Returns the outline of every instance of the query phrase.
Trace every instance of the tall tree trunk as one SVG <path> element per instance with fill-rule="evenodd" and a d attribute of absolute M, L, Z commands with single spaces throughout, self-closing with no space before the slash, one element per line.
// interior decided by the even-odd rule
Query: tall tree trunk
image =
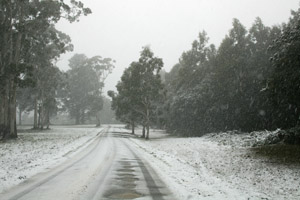
<path fill-rule="evenodd" d="M 43 115 L 45 115 L 44 100 L 44 93 L 42 89 L 41 93 L 41 97 L 42 101 L 41 99 L 40 112 L 40 129 L 43 130 L 44 128 L 45 116 Z"/>
<path fill-rule="evenodd" d="M 34 105 L 34 122 L 33 129 L 37 129 L 38 127 L 38 115 L 37 117 L 38 113 L 38 103 L 37 98 L 35 98 Z"/>
<path fill-rule="evenodd" d="M 7 137 L 9 130 L 8 124 L 9 120 L 8 121 L 9 115 L 8 116 L 9 112 L 9 97 L 8 80 L 5 81 L 6 85 L 2 88 L 4 88 L 4 91 L 2 96 L 2 100 L 3 104 L 1 106 L 1 113 L 2 111 L 0 118 L 1 116 L 0 128 L 1 128 L 0 132 L 1 132 L 0 134 L 2 137 L 3 138 Z"/>
<path fill-rule="evenodd" d="M 47 109 L 46 114 L 46 123 L 47 129 L 49 129 L 50 123 L 50 113 L 49 109 Z"/>
<path fill-rule="evenodd" d="M 8 115 L 8 131 L 5 135 L 5 138 L 8 139 L 13 138 L 17 138 L 17 134 L 15 126 L 16 122 L 16 86 L 14 82 L 14 80 L 10 80 L 9 95 Z"/>
<path fill-rule="evenodd" d="M 12 113 L 11 114 L 12 111 L 11 106 L 12 108 L 11 95 L 11 81 L 12 79 L 10 74 L 8 74 L 7 77 L 8 77 L 6 81 L 5 82 L 5 112 L 4 127 L 3 138 L 6 139 L 10 138 L 11 130 L 10 122 Z M 9 24 L 8 35 L 9 33 L 8 40 L 7 50 L 8 54 L 8 61 L 6 64 L 7 66 L 5 67 L 9 67 L 12 64 L 13 60 L 13 27 L 12 3 L 10 0 L 8 6 L 9 23 L 8 26 Z"/>
<path fill-rule="evenodd" d="M 149 137 L 149 132 L 150 126 L 148 124 L 146 127 L 147 131 L 146 134 L 146 138 L 148 141 Z"/>
<path fill-rule="evenodd" d="M 6 110 L 7 106 L 7 96 L 6 91 L 7 93 L 6 86 L 7 85 L 5 80 L 2 80 L 0 84 L 4 84 L 0 86 L 0 137 L 1 139 L 4 135 L 7 124 L 6 125 L 7 114 Z M 4 29 L 2 33 L 2 37 L 0 37 L 0 42 L 1 40 L 0 47 L 0 75 L 1 77 L 5 77 L 5 59 L 7 54 L 8 34 L 8 30 L 6 29 Z M 0 26 L 5 27 L 7 24 L 7 16 L 5 16 L 5 20 L 0 24 Z"/>
<path fill-rule="evenodd" d="M 143 138 L 145 138 L 145 129 L 146 129 L 144 124 L 143 124 L 142 137 Z"/>
<path fill-rule="evenodd" d="M 100 111 L 96 113 L 96 120 L 97 122 L 96 127 L 100 127 L 101 126 L 100 115 Z"/>
<path fill-rule="evenodd" d="M 131 122 L 132 134 L 135 134 L 135 123 L 133 119 Z"/>
<path fill-rule="evenodd" d="M 4 108 L 4 124 L 6 127 L 6 131 L 8 131 L 9 117 L 9 80 L 7 80 L 5 90 Z"/>
<path fill-rule="evenodd" d="M 149 133 L 150 119 L 150 113 L 148 107 L 146 110 L 146 131 L 147 129 L 146 136 L 147 141 L 149 138 Z"/>
<path fill-rule="evenodd" d="M 12 78 L 12 83 L 11 108 L 11 119 L 10 124 L 11 130 L 11 138 L 17 138 L 16 119 L 17 112 L 16 106 L 17 108 L 16 100 L 17 84 L 15 81 L 15 75 L 16 77 L 15 73 Z M 21 45 L 23 34 L 21 31 L 22 30 L 18 30 L 17 36 L 14 48 L 15 52 L 14 57 L 14 63 L 17 67 L 19 64 L 19 63 L 21 52 Z M 23 6 L 21 2 L 19 8 L 20 13 L 19 20 L 19 24 L 23 25 L 22 24 L 23 22 L 23 17 L 24 13 L 23 10 Z"/>
<path fill-rule="evenodd" d="M 41 108 L 40 117 L 40 129 L 43 130 L 44 128 L 45 117 L 44 114 L 44 107 L 42 104 Z"/>
<path fill-rule="evenodd" d="M 16 92 L 17 86 L 15 80 L 17 74 L 11 73 L 8 77 L 8 122 L 7 126 L 8 130 L 6 134 L 3 136 L 6 138 L 17 138 L 16 121 Z M 9 54 L 9 63 L 8 67 L 17 67 L 19 63 L 21 50 L 22 32 L 18 30 L 15 41 L 14 43 L 14 39 L 13 34 L 17 31 L 13 29 L 12 1 L 9 1 L 10 6 L 9 4 L 10 10 L 9 9 L 10 17 L 10 28 L 9 33 L 10 31 Z M 23 24 L 23 6 L 21 2 L 19 5 L 18 3 L 16 9 L 19 13 L 20 11 L 19 20 L 19 24 Z"/>
<path fill-rule="evenodd" d="M 15 121 L 14 127 L 16 134 L 17 132 L 17 124 L 15 119 Z"/>
<path fill-rule="evenodd" d="M 5 128 L 4 123 L 4 101 L 3 94 L 2 96 L 0 92 L 0 139 L 1 139 L 4 133 L 4 126 Z"/>
<path fill-rule="evenodd" d="M 41 105 L 38 105 L 38 124 L 37 128 L 40 128 L 41 120 Z"/>
<path fill-rule="evenodd" d="M 22 111 L 19 107 L 19 125 L 22 125 Z"/>
<path fill-rule="evenodd" d="M 8 48 L 9 50 L 8 44 L 9 46 L 9 28 L 10 24 L 11 24 L 9 19 L 10 15 L 6 14 L 9 13 L 9 5 L 5 3 L 7 12 L 8 13 L 3 13 L 4 17 L 2 22 L 0 26 L 3 27 L 2 32 L 0 39 L 1 40 L 0 47 L 0 54 L 1 52 L 0 61 L 0 74 L 1 78 L 6 78 L 5 66 L 7 65 L 7 54 L 9 53 Z M 7 131 L 7 113 L 8 115 L 7 108 L 8 108 L 7 103 L 7 97 L 8 99 L 7 90 L 7 79 L 3 80 L 1 80 L 0 91 L 0 137 L 3 139 Z"/>

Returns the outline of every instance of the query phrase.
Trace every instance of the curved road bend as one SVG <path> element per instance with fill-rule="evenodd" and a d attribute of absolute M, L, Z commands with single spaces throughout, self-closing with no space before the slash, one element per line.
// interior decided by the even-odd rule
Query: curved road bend
<path fill-rule="evenodd" d="M 174 198 L 153 170 L 141 156 L 137 152 L 133 152 L 130 147 L 128 137 L 132 137 L 121 129 L 112 126 L 103 129 L 89 146 L 64 163 L 57 167 L 46 172 L 37 175 L 29 179 L 23 183 L 0 195 L 0 200 L 74 200 L 96 200 L 125 199 L 156 200 L 173 200 Z"/>

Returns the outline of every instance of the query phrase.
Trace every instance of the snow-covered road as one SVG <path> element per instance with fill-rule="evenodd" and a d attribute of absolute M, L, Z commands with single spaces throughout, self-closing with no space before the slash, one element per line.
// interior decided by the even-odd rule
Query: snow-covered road
<path fill-rule="evenodd" d="M 12 199 L 29 200 L 36 199 L 40 200 L 67 199 L 147 199 L 161 200 L 174 199 L 165 185 L 140 154 L 129 144 L 130 142 L 127 137 L 131 137 L 124 129 L 116 127 L 106 127 L 100 131 L 91 143 L 84 149 L 56 167 L 38 174 L 32 177 L 20 184 L 0 194 L 1 199 Z"/>

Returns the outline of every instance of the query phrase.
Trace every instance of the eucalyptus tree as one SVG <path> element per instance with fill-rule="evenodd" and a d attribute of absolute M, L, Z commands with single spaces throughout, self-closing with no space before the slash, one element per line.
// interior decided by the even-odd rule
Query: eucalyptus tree
<path fill-rule="evenodd" d="M 137 108 L 134 110 L 142 115 L 143 124 L 146 129 L 146 136 L 145 134 L 146 139 L 149 139 L 149 130 L 151 121 L 155 116 L 155 112 L 159 101 L 161 97 L 162 99 L 163 92 L 164 87 L 161 81 L 160 72 L 163 66 L 163 62 L 161 58 L 155 57 L 154 54 L 149 47 L 144 47 L 140 54 L 140 57 L 136 65 L 133 65 L 133 74 L 134 74 L 133 78 L 138 77 L 138 81 L 136 86 L 137 92 L 136 91 L 137 101 Z"/>
<path fill-rule="evenodd" d="M 102 90 L 104 86 L 104 81 L 111 72 L 114 67 L 114 63 L 115 61 L 109 58 L 103 58 L 100 56 L 96 56 L 89 58 L 83 54 L 75 54 L 69 61 L 69 65 L 71 69 L 67 72 L 68 76 L 68 93 L 65 99 L 65 105 L 69 113 L 71 118 L 74 118 L 76 124 L 84 124 L 87 119 L 92 116 L 97 118 L 97 126 L 100 126 L 100 118 L 99 113 L 103 106 Z"/>
<path fill-rule="evenodd" d="M 143 121 L 141 119 L 142 117 L 139 111 L 138 113 L 139 106 L 138 108 L 139 95 L 141 91 L 140 86 L 141 78 L 140 73 L 136 70 L 138 63 L 133 61 L 128 68 L 124 70 L 123 74 L 120 80 L 116 86 L 118 93 L 112 92 L 114 91 L 109 91 L 108 94 L 112 99 L 112 108 L 115 112 L 117 119 L 131 126 L 132 134 L 135 134 L 135 126 Z"/>
<path fill-rule="evenodd" d="M 62 73 L 53 63 L 57 60 L 61 53 L 72 50 L 71 40 L 68 36 L 61 32 L 56 30 L 54 26 L 50 26 L 47 30 L 39 36 L 40 42 L 32 43 L 32 49 L 30 53 L 27 53 L 25 61 L 32 64 L 32 68 L 31 73 L 24 76 L 28 83 L 26 84 L 22 84 L 18 91 L 22 94 L 22 93 L 26 92 L 26 99 L 20 97 L 17 98 L 19 111 L 23 110 L 22 105 L 27 105 L 27 111 L 34 111 L 34 118 L 33 129 L 43 129 L 45 123 L 49 129 L 50 117 L 51 116 L 56 113 L 58 103 L 56 100 L 58 87 L 62 85 L 63 80 Z M 24 102 L 25 99 L 28 102 Z"/>
<path fill-rule="evenodd" d="M 31 54 L 27 56 L 28 61 L 32 64 L 33 68 L 32 72 L 32 79 L 35 84 L 33 87 L 33 95 L 32 93 L 34 99 L 33 103 L 34 117 L 34 129 L 43 128 L 45 123 L 47 122 L 49 128 L 49 118 L 51 114 L 50 110 L 52 110 L 56 107 L 55 98 L 58 87 L 62 80 L 60 71 L 54 64 L 61 54 L 67 51 L 73 50 L 73 45 L 71 44 L 71 40 L 69 36 L 57 30 L 56 30 L 54 26 L 50 26 L 44 33 L 39 36 L 41 41 L 35 44 Z"/>
<path fill-rule="evenodd" d="M 38 120 L 37 127 L 33 127 L 35 128 L 44 129 L 45 125 L 49 130 L 50 121 L 50 117 L 56 114 L 58 110 L 58 105 L 56 93 L 57 93 L 58 88 L 63 80 L 61 78 L 61 73 L 62 73 L 57 67 L 53 66 L 47 66 L 49 67 L 45 67 L 44 71 L 41 73 L 39 73 L 38 79 L 38 85 L 36 85 L 37 93 L 37 97 L 38 101 L 34 101 L 33 103 L 38 105 L 34 105 L 34 108 L 38 108 L 39 109 L 34 111 L 37 112 L 38 110 Z"/>
<path fill-rule="evenodd" d="M 156 115 L 155 112 L 158 105 L 159 100 L 163 94 L 163 85 L 161 81 L 160 72 L 163 66 L 163 62 L 161 58 L 155 57 L 153 52 L 151 51 L 149 47 L 144 47 L 140 54 L 140 59 L 136 62 L 132 62 L 130 66 L 124 72 L 122 76 L 120 81 L 117 86 L 118 93 L 109 92 L 109 94 L 112 98 L 113 102 L 112 107 L 116 112 L 118 119 L 124 122 L 130 122 L 132 129 L 133 134 L 134 132 L 134 126 L 136 122 L 143 125 L 143 137 L 149 138 L 149 132 L 150 124 L 153 119 Z"/>
<path fill-rule="evenodd" d="M 211 96 L 213 96 L 210 86 L 212 62 L 216 55 L 216 50 L 214 45 L 208 45 L 209 38 L 204 30 L 203 32 L 199 33 L 198 39 L 193 42 L 190 50 L 183 53 L 177 65 L 175 65 L 167 78 L 168 90 L 167 120 L 167 125 L 169 130 L 174 132 L 176 131 L 186 135 L 193 135 L 202 130 L 205 130 L 205 123 L 210 116 L 205 113 L 212 106 Z"/>
<path fill-rule="evenodd" d="M 251 104 L 248 104 L 248 119 L 252 120 L 245 120 L 248 121 L 246 129 L 249 131 L 253 130 L 266 129 L 271 129 L 275 127 L 272 124 L 272 116 L 273 110 L 271 101 L 268 96 L 268 92 L 266 88 L 267 83 L 274 70 L 274 68 L 270 62 L 270 58 L 272 55 L 273 50 L 269 49 L 273 42 L 281 33 L 281 26 L 275 26 L 271 27 L 265 26 L 260 18 L 256 18 L 251 28 L 250 27 L 248 36 L 250 40 L 249 46 L 250 46 L 251 55 L 249 61 L 249 67 L 250 69 L 247 75 L 250 79 L 246 92 L 248 93 L 248 98 L 251 99 Z"/>
<path fill-rule="evenodd" d="M 246 106 L 250 104 L 251 99 L 246 96 L 246 92 L 249 82 L 249 77 L 250 69 L 248 63 L 251 53 L 249 46 L 249 39 L 247 36 L 247 29 L 242 25 L 238 19 L 234 19 L 232 24 L 233 26 L 229 33 L 222 42 L 218 50 L 217 62 L 214 79 L 215 86 L 216 105 L 218 109 L 218 113 L 215 117 L 219 129 L 224 130 L 238 129 L 238 127 L 241 123 L 246 122 L 244 117 L 246 114 Z"/>
<path fill-rule="evenodd" d="M 68 4 L 62 0 L 46 1 L 34 1 L 26 0 L 22 1 L 2 0 L 0 3 L 0 76 L 1 83 L 0 100 L 0 130 L 4 137 L 5 138 L 17 138 L 16 121 L 16 91 L 18 86 L 23 84 L 24 75 L 32 71 L 32 63 L 27 62 L 25 55 L 32 53 L 31 48 L 33 43 L 42 42 L 39 36 L 46 31 L 47 31 L 50 26 L 56 23 L 59 19 L 64 18 L 72 22 L 76 21 L 81 14 L 87 15 L 91 12 L 90 9 L 84 7 L 84 6 L 81 2 L 73 0 Z"/>

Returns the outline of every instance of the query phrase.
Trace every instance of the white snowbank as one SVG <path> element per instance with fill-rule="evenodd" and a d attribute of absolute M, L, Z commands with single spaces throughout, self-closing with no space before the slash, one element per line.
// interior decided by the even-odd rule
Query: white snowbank
<path fill-rule="evenodd" d="M 272 132 L 256 132 L 249 134 L 236 134 L 233 132 L 214 134 L 209 134 L 200 138 L 181 138 L 169 137 L 164 131 L 156 130 L 152 130 L 149 142 L 142 139 L 132 139 L 132 141 L 143 153 L 153 167 L 165 180 L 169 187 L 176 195 L 180 199 L 300 199 L 300 169 L 299 164 L 285 164 L 275 163 L 264 157 L 257 157 L 251 147 L 255 142 L 261 140 Z M 141 129 L 136 132 L 141 135 Z"/>
<path fill-rule="evenodd" d="M 101 130 L 103 128 L 97 128 L 90 126 L 72 126 L 74 127 L 52 126 L 51 130 L 37 131 L 28 130 L 18 134 L 19 138 L 15 141 L 9 141 L 4 143 L 0 143 L 0 193 L 34 175 L 47 169 L 55 166 L 62 162 L 82 148 L 90 143 Z"/>

